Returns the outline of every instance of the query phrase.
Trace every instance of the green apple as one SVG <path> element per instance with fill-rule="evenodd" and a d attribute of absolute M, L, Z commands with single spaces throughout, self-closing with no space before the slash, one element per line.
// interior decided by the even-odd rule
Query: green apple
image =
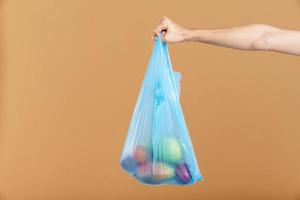
<path fill-rule="evenodd" d="M 154 146 L 154 153 L 161 162 L 172 163 L 179 163 L 182 161 L 183 157 L 183 153 L 181 145 L 179 141 L 174 137 L 173 136 L 169 137 L 164 136 L 163 138 L 162 136 L 158 142 L 157 149 Z"/>

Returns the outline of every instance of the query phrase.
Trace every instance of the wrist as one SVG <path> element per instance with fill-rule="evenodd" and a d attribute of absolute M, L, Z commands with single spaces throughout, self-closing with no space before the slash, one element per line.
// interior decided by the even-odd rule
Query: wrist
<path fill-rule="evenodd" d="M 187 29 L 183 32 L 183 41 L 186 42 L 191 42 L 195 41 L 197 34 L 199 30 Z"/>
<path fill-rule="evenodd" d="M 191 39 L 192 34 L 192 30 L 189 29 L 185 29 L 182 33 L 182 39 L 183 37 L 182 42 L 189 42 Z"/>
<path fill-rule="evenodd" d="M 183 37 L 183 41 L 186 42 L 203 42 L 205 39 L 208 33 L 208 31 L 204 30 L 188 29 L 187 28 L 184 32 Z"/>

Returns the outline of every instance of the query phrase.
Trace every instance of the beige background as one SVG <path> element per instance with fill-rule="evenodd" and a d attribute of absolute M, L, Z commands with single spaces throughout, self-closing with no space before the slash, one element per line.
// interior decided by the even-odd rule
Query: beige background
<path fill-rule="evenodd" d="M 0 200 L 20 200 L 135 199 L 164 200 L 168 199 L 243 200 L 252 199 L 277 200 L 300 200 L 300 57 L 267 52 L 246 52 L 199 44 L 175 44 L 169 45 L 174 68 L 183 73 L 181 100 L 201 170 L 205 181 L 188 187 L 165 186 L 161 187 L 148 187 L 141 184 L 121 170 L 118 163 L 138 92 L 153 46 L 150 36 L 152 30 L 162 16 L 167 15 L 175 21 L 189 27 L 211 28 L 254 23 L 265 23 L 291 29 L 300 29 L 300 0 L 253 0 L 249 1 L 235 0 L 138 1 L 60 0 L 1 0 L 0 5 L 1 14 L 0 29 L 0 173 Z"/>

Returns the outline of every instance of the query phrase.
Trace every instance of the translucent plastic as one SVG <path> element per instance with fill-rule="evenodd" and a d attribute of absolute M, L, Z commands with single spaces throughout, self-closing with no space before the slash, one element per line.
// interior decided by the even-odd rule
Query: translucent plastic
<path fill-rule="evenodd" d="M 162 42 L 160 36 L 156 41 L 140 92 L 137 101 L 120 161 L 121 167 L 138 180 L 145 184 L 156 185 L 166 184 L 185 185 L 193 184 L 197 181 L 202 179 L 186 125 L 179 100 L 181 74 L 172 70 L 167 44 Z"/>

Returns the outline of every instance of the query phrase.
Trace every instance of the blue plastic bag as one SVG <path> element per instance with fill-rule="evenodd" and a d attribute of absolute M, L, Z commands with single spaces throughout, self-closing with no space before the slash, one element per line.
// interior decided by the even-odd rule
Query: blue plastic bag
<path fill-rule="evenodd" d="M 137 101 L 120 161 L 121 166 L 131 175 L 136 178 L 144 184 L 157 185 L 166 184 L 187 185 L 192 184 L 199 180 L 203 180 L 198 167 L 193 148 L 185 122 L 179 99 L 181 74 L 172 70 L 167 44 L 162 42 L 160 36 L 156 41 L 140 92 Z"/>

